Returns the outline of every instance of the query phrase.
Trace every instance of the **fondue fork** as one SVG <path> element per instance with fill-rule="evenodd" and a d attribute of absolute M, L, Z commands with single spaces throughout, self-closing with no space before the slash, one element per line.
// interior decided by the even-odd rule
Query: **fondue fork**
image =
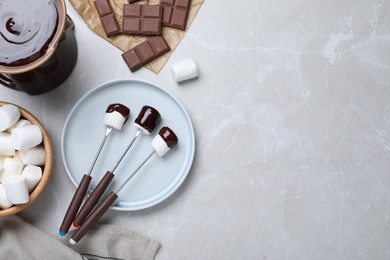
<path fill-rule="evenodd" d="M 72 244 L 76 244 L 92 227 L 104 214 L 108 209 L 115 201 L 118 197 L 118 193 L 130 180 L 138 171 L 157 151 L 153 151 L 127 178 L 115 191 L 111 191 L 101 202 L 98 202 L 96 207 L 91 213 L 85 220 L 82 225 L 78 228 L 69 241 Z"/>
<path fill-rule="evenodd" d="M 111 182 L 114 177 L 114 172 L 119 165 L 122 160 L 142 131 L 138 129 L 132 140 L 122 154 L 120 158 L 115 165 L 111 171 L 107 171 L 103 178 L 100 181 L 90 195 L 77 214 L 73 222 L 73 226 L 78 227 L 82 224 L 84 220 L 88 215 L 94 207 L 99 199 L 103 194 Z"/>
<path fill-rule="evenodd" d="M 85 196 L 90 183 L 92 178 L 91 174 L 99 156 L 105 143 L 113 128 L 121 131 L 123 124 L 125 124 L 130 114 L 130 109 L 124 105 L 117 103 L 108 105 L 103 121 L 106 126 L 106 131 L 103 139 L 88 171 L 83 177 L 69 205 L 59 230 L 59 234 L 62 236 L 66 235 L 74 219 Z"/>
<path fill-rule="evenodd" d="M 119 192 L 130 180 L 149 159 L 156 153 L 161 157 L 165 155 L 168 151 L 178 143 L 177 135 L 168 127 L 163 127 L 159 132 L 154 138 L 151 144 L 154 150 L 151 153 L 127 178 L 116 190 L 109 193 L 102 202 L 97 203 L 97 206 L 85 220 L 78 230 L 74 233 L 69 242 L 72 244 L 76 244 L 91 228 L 104 214 L 108 209 L 115 201 L 118 197 Z"/>
<path fill-rule="evenodd" d="M 59 233 L 62 237 L 68 232 L 72 222 L 77 213 L 78 210 L 86 193 L 92 178 L 91 174 L 104 145 L 108 137 L 112 131 L 112 127 L 107 127 L 104 137 L 100 145 L 91 165 L 87 173 L 83 175 L 83 177 L 77 188 L 71 201 L 69 205 L 60 228 Z"/>

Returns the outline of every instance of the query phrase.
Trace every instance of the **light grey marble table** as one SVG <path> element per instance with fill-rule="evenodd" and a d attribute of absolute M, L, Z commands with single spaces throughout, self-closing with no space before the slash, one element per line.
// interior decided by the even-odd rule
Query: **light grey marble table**
<path fill-rule="evenodd" d="M 132 212 L 110 211 L 100 222 L 120 225 L 159 241 L 162 245 L 155 259 L 390 259 L 390 0 L 324 1 L 216 1 L 206 0 L 185 37 L 158 76 L 146 69 L 131 74 L 120 56 L 121 52 L 91 31 L 68 2 L 68 12 L 75 22 L 79 54 L 77 65 L 70 78 L 56 90 L 40 96 L 33 96 L 1 88 L 1 100 L 17 103 L 34 113 L 46 126 L 54 145 L 55 165 L 49 185 L 38 201 L 21 215 L 49 234 L 56 236 L 68 201 L 75 189 L 65 171 L 61 158 L 61 134 L 66 117 L 73 106 L 85 93 L 104 82 L 120 78 L 133 78 L 147 80 L 161 86 L 183 103 L 192 118 L 196 134 L 196 155 L 190 175 L 176 193 L 162 203 L 149 209 Z M 200 78 L 180 85 L 174 81 L 170 69 L 171 64 L 191 56 L 200 66 Z"/>

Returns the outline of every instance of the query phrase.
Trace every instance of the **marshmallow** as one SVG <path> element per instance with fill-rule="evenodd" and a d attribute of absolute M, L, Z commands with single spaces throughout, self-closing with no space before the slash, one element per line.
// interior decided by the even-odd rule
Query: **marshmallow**
<path fill-rule="evenodd" d="M 0 133 L 0 155 L 11 156 L 15 155 L 15 150 L 12 143 L 11 135 L 7 133 L 1 132 Z"/>
<path fill-rule="evenodd" d="M 175 134 L 171 129 L 167 127 L 163 127 L 159 132 L 160 133 L 153 138 L 151 145 L 160 157 L 164 156 L 170 149 L 171 148 L 175 146 L 178 142 L 177 136 Z"/>
<path fill-rule="evenodd" d="M 139 128 L 144 134 L 149 135 L 155 128 L 158 122 L 160 121 L 161 117 L 160 113 L 154 108 L 150 106 L 143 106 L 139 114 L 135 120 L 134 123 L 135 127 Z"/>
<path fill-rule="evenodd" d="M 105 115 L 103 120 L 104 124 L 110 127 L 114 128 L 120 131 L 123 125 L 127 120 L 130 114 L 130 109 L 125 106 L 121 104 L 115 103 L 117 104 L 111 104 L 107 107 Z"/>
<path fill-rule="evenodd" d="M 104 124 L 110 127 L 114 128 L 120 131 L 126 119 L 118 112 L 115 111 L 110 113 L 105 113 L 104 120 L 103 119 Z"/>
<path fill-rule="evenodd" d="M 152 141 L 151 146 L 152 144 L 153 149 L 157 152 L 157 154 L 161 157 L 167 153 L 170 149 L 166 143 L 160 135 L 156 135 Z"/>
<path fill-rule="evenodd" d="M 0 172 L 3 171 L 4 167 L 4 163 L 5 157 L 1 157 L 0 155 Z"/>
<path fill-rule="evenodd" d="M 42 177 L 42 170 L 40 167 L 32 165 L 27 165 L 23 170 L 21 174 L 21 175 L 25 177 L 27 182 L 29 192 L 31 193 L 40 181 Z"/>
<path fill-rule="evenodd" d="M 8 104 L 7 104 L 0 107 L 0 131 L 3 131 L 14 125 L 18 120 L 20 117 L 20 111 L 18 107 L 14 105 Z"/>
<path fill-rule="evenodd" d="M 29 194 L 27 182 L 25 177 L 20 175 L 16 175 L 14 176 L 7 176 L 4 180 L 3 184 L 5 189 L 6 197 L 9 202 L 13 204 L 23 204 L 28 202 L 29 200 Z"/>
<path fill-rule="evenodd" d="M 33 125 L 29 125 L 21 127 L 16 128 L 11 131 L 11 138 L 13 145 L 15 149 L 20 150 L 31 148 L 35 146 L 36 146 L 42 142 L 42 133 L 40 129 L 37 125 L 31 124 Z"/>
<path fill-rule="evenodd" d="M 42 166 L 45 164 L 46 157 L 45 156 L 45 150 L 43 146 L 41 145 L 39 145 L 32 148 L 23 150 L 20 150 L 18 153 L 21 159 L 24 164 L 28 164 Z"/>
<path fill-rule="evenodd" d="M 6 196 L 5 189 L 3 184 L 0 184 L 0 208 L 2 209 L 6 209 L 11 207 L 12 205 L 13 204 L 9 202 Z"/>
<path fill-rule="evenodd" d="M 23 163 L 20 156 L 19 151 L 16 152 L 16 153 L 12 158 L 19 161 Z"/>
<path fill-rule="evenodd" d="M 188 59 L 181 61 L 171 65 L 171 68 L 174 75 L 175 81 L 179 82 L 193 78 L 197 77 L 198 75 L 198 71 L 197 66 L 194 60 L 192 59 Z"/>
<path fill-rule="evenodd" d="M 6 130 L 7 133 L 11 133 L 12 130 L 16 128 L 25 126 L 33 124 L 31 122 L 25 119 L 19 119 L 14 125 Z"/>
<path fill-rule="evenodd" d="M 9 176 L 20 175 L 23 169 L 23 163 L 19 161 L 12 158 L 6 158 L 4 161 L 3 165 L 4 167 L 3 173 L 0 177 L 1 182 L 4 182 L 4 179 L 8 177 Z"/>

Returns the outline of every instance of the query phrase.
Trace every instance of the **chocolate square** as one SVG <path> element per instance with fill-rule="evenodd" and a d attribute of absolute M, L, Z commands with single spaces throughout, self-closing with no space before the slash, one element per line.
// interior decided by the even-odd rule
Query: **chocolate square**
<path fill-rule="evenodd" d="M 135 34 L 139 32 L 140 30 L 140 21 L 135 19 L 123 19 L 122 33 L 126 33 L 130 34 L 135 33 Z"/>
<path fill-rule="evenodd" d="M 117 22 L 111 5 L 109 1 L 110 0 L 96 0 L 94 3 L 96 8 L 99 15 L 100 20 L 107 37 L 108 37 L 119 34 L 120 33 L 120 29 Z"/>
<path fill-rule="evenodd" d="M 162 16 L 162 7 L 159 5 L 144 5 L 142 9 L 143 13 L 143 18 L 161 18 Z"/>
<path fill-rule="evenodd" d="M 185 30 L 191 1 L 189 0 L 161 0 L 159 4 L 163 6 L 163 25 L 176 28 L 183 30 Z"/>
<path fill-rule="evenodd" d="M 182 30 L 185 30 L 186 21 L 187 21 L 188 12 L 185 10 L 177 8 L 174 8 L 173 11 L 171 18 L 170 25 L 173 27 L 178 28 Z"/>
<path fill-rule="evenodd" d="M 164 6 L 163 7 L 163 21 L 162 19 L 163 25 L 167 25 L 168 26 L 170 25 L 170 21 L 173 10 L 173 8 L 172 7 Z"/>
<path fill-rule="evenodd" d="M 121 55 L 132 72 L 136 71 L 144 65 L 155 59 L 159 57 L 170 50 L 170 47 L 162 36 L 158 36 L 154 37 L 150 37 L 144 42 L 138 45 L 126 52 Z"/>
<path fill-rule="evenodd" d="M 100 17 L 113 13 L 113 10 L 109 2 L 109 0 L 96 0 L 94 3 Z"/>
<path fill-rule="evenodd" d="M 156 33 L 154 32 L 161 30 L 161 20 L 145 20 L 147 19 L 143 20 L 142 29 L 142 33 L 145 34 L 149 34 L 151 35 Z"/>
<path fill-rule="evenodd" d="M 143 63 L 137 54 L 134 49 L 132 49 L 122 54 L 122 56 L 129 67 L 131 71 L 135 71 L 142 67 L 143 65 Z"/>
<path fill-rule="evenodd" d="M 148 42 L 146 41 L 138 45 L 138 48 L 135 50 L 140 59 L 141 60 L 142 60 L 146 63 L 150 62 L 155 54 L 151 48 Z"/>
<path fill-rule="evenodd" d="M 154 37 L 149 39 L 149 43 L 151 48 L 156 54 L 161 55 L 170 50 L 170 48 L 163 37 Z"/>
<path fill-rule="evenodd" d="M 107 37 L 109 37 L 120 33 L 120 29 L 114 16 L 114 14 L 110 14 L 100 18 L 104 30 L 105 30 Z"/>
<path fill-rule="evenodd" d="M 141 5 L 139 5 L 125 4 L 124 7 L 123 16 L 126 17 L 141 17 L 142 12 L 141 7 Z"/>
<path fill-rule="evenodd" d="M 133 34 L 156 35 L 161 35 L 162 13 L 162 7 L 159 5 L 134 5 L 126 4 L 124 7 L 123 15 L 122 32 L 124 33 Z M 135 30 L 134 24 L 137 23 L 133 21 L 138 21 L 139 27 Z"/>

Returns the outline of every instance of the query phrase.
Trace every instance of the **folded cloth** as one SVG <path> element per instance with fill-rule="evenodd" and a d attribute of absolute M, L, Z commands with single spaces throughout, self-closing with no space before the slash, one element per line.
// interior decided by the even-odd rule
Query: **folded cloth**
<path fill-rule="evenodd" d="M 96 225 L 77 245 L 70 247 L 60 241 L 45 233 L 26 221 L 15 215 L 0 220 L 0 258 L 3 259 L 96 259 L 129 259 L 134 260 L 138 259 L 147 260 L 154 258 L 160 245 L 158 242 L 147 238 L 135 232 L 111 225 Z"/>

